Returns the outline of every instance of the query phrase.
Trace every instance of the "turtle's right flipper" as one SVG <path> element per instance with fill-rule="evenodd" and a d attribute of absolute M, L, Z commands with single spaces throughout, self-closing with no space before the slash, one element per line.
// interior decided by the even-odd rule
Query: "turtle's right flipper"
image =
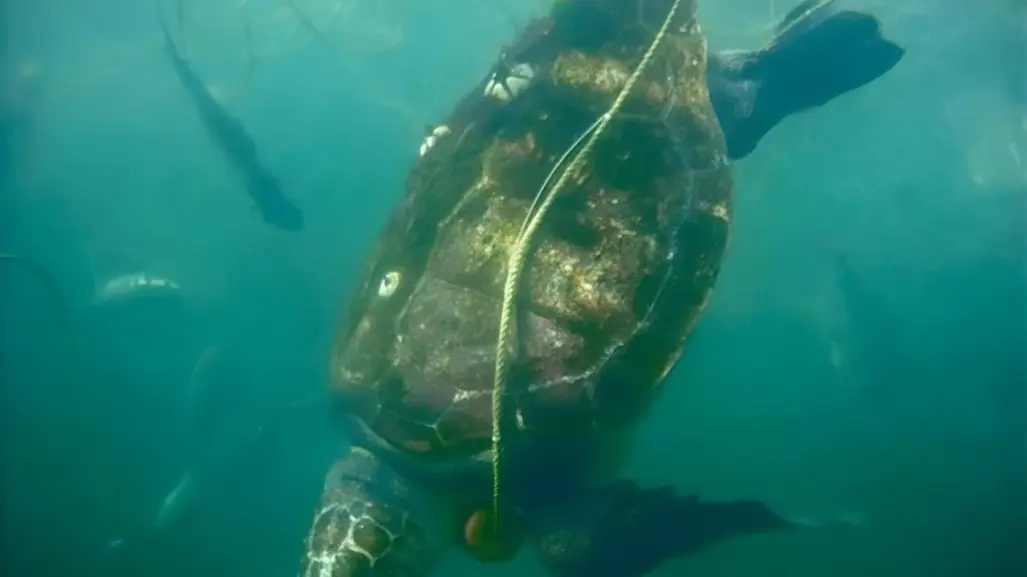
<path fill-rule="evenodd" d="M 904 55 L 904 49 L 882 36 L 878 19 L 873 14 L 841 8 L 841 0 L 807 0 L 791 11 L 778 26 L 776 36 L 760 54 L 760 66 L 768 87 L 776 87 L 785 115 L 825 104 L 834 98 L 863 86 L 878 78 L 894 67 Z"/>
<path fill-rule="evenodd" d="M 554 577 L 643 577 L 668 560 L 720 541 L 745 534 L 773 532 L 798 527 L 757 501 L 703 502 L 693 495 L 680 496 L 670 487 L 643 489 L 631 482 L 625 481 L 590 489 L 551 510 L 542 511 L 530 523 L 529 531 L 543 562 Z"/>
<path fill-rule="evenodd" d="M 762 50 L 724 52 L 710 55 L 708 78 L 713 102 L 727 138 L 731 158 L 741 158 L 752 152 L 761 138 L 788 115 L 823 105 L 837 97 L 868 84 L 892 69 L 904 56 L 904 49 L 881 35 L 880 21 L 870 13 L 841 8 L 842 0 L 806 0 L 786 15 L 778 26 L 774 38 Z"/>

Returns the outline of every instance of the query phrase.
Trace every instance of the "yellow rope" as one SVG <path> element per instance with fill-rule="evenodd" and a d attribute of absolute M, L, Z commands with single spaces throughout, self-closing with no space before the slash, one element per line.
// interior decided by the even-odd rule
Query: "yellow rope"
<path fill-rule="evenodd" d="M 586 158 L 609 123 L 625 102 L 634 86 L 645 71 L 665 37 L 680 6 L 681 0 L 675 0 L 663 23 L 643 57 L 609 109 L 600 118 L 590 136 L 533 214 L 529 211 L 509 258 L 504 289 L 496 352 L 492 406 L 492 426 L 493 526 L 496 535 L 501 531 L 500 517 L 502 486 L 502 428 L 505 391 L 507 385 L 509 360 L 507 350 L 511 337 L 511 320 L 515 317 L 514 310 L 517 290 L 531 241 L 546 214 L 561 191 L 583 166 Z"/>

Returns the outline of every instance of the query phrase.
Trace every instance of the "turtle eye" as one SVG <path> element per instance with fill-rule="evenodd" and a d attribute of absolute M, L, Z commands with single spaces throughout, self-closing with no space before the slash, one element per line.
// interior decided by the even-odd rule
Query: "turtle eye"
<path fill-rule="evenodd" d="M 380 283 L 378 290 L 379 297 L 386 298 L 391 297 L 398 288 L 401 282 L 401 274 L 397 271 L 390 271 L 384 275 Z"/>

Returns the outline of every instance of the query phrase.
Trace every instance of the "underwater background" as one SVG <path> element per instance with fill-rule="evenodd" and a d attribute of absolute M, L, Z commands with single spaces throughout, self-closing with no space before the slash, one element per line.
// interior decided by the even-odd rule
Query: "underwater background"
<path fill-rule="evenodd" d="M 280 231 L 263 222 L 224 159 L 211 144 L 166 57 L 154 3 L 131 0 L 9 0 L 2 10 L 4 102 L 24 121 L 5 145 L 0 200 L 0 251 L 30 258 L 50 275 L 65 307 L 62 313 L 38 279 L 13 263 L 0 270 L 0 472 L 2 479 L 0 569 L 6 577 L 104 575 L 276 577 L 294 575 L 325 470 L 347 443 L 318 404 L 334 329 L 371 245 L 397 201 L 424 134 L 482 76 L 503 44 L 548 7 L 543 0 L 294 0 L 188 0 L 178 34 L 200 76 L 255 137 L 262 158 L 306 216 L 303 231 Z M 845 5 L 872 11 L 908 53 L 894 70 L 870 85 L 781 124 L 737 168 L 735 229 L 715 295 L 664 395 L 643 425 L 625 473 L 648 486 L 666 484 L 713 499 L 757 498 L 790 515 L 850 521 L 820 530 L 736 539 L 664 565 L 655 575 L 1027 577 L 1027 5 L 1021 0 L 848 0 Z M 700 1 L 703 28 L 713 49 L 758 47 L 791 4 L 783 0 Z M 223 471 L 203 474 L 203 489 L 159 532 L 150 531 L 156 510 L 186 471 Z M 511 564 L 484 568 L 456 555 L 439 570 L 446 575 L 540 575 L 544 572 L 527 552 Z M 157 278 L 170 283 L 143 297 L 113 290 L 112 279 Z M 241 458 L 236 450 L 273 414 L 275 430 Z M 143 571 L 111 569 L 129 543 Z M 27 71 L 32 75 L 30 97 L 15 98 Z M 125 315 L 112 311 L 137 296 Z"/>

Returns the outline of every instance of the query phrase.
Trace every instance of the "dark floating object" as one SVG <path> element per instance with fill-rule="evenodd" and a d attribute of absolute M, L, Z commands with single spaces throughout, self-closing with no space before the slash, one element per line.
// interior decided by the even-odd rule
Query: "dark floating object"
<path fill-rule="evenodd" d="M 297 231 L 304 228 L 304 217 L 301 209 L 286 197 L 281 189 L 277 179 L 261 162 L 255 141 L 242 124 L 225 110 L 223 106 L 217 101 L 178 51 L 164 17 L 160 16 L 168 56 L 182 84 L 193 103 L 209 135 L 227 159 L 238 171 L 250 196 L 255 202 L 265 222 L 277 228 L 288 231 Z"/>

